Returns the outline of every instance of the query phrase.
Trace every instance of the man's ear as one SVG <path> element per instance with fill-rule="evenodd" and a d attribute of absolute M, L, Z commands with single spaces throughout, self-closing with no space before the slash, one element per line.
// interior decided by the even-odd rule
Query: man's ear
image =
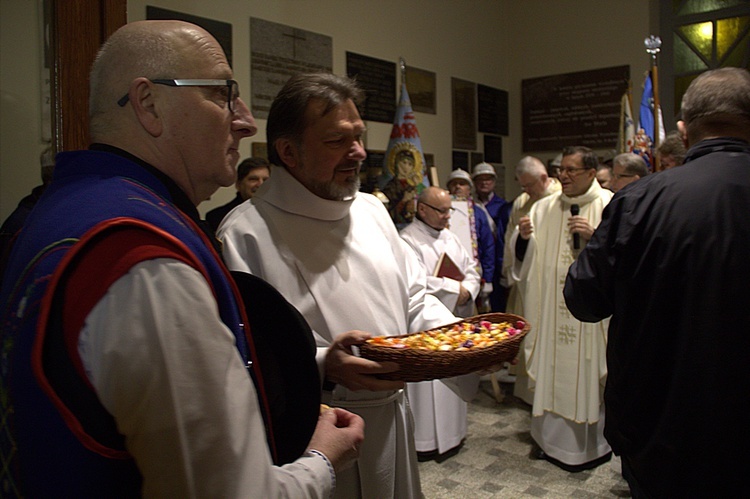
<path fill-rule="evenodd" d="M 278 155 L 284 164 L 289 168 L 296 168 L 300 165 L 299 154 L 299 149 L 292 139 L 288 138 L 281 138 L 276 140 L 274 145 Z"/>
<path fill-rule="evenodd" d="M 681 120 L 680 119 L 677 123 L 677 127 L 680 134 L 683 142 L 686 147 L 689 148 L 688 138 L 687 134 L 687 130 L 685 122 Z"/>
<path fill-rule="evenodd" d="M 148 133 L 154 137 L 160 136 L 163 132 L 163 125 L 161 117 L 156 108 L 156 96 L 154 92 L 154 84 L 147 79 L 142 77 L 136 79 L 131 83 L 129 91 L 129 99 L 135 113 L 137 119 L 143 128 Z"/>

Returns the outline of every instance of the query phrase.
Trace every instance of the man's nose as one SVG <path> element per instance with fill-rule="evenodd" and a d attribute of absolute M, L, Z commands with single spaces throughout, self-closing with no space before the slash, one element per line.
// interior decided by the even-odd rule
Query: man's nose
<path fill-rule="evenodd" d="M 348 155 L 350 159 L 353 159 L 359 161 L 363 161 L 368 156 L 366 152 L 361 141 L 357 140 L 358 141 L 354 141 L 352 145 Z"/>
<path fill-rule="evenodd" d="M 250 137 L 257 134 L 258 130 L 255 120 L 249 108 L 240 97 L 235 103 L 235 107 L 233 121 L 233 130 L 240 132 L 243 137 Z"/>

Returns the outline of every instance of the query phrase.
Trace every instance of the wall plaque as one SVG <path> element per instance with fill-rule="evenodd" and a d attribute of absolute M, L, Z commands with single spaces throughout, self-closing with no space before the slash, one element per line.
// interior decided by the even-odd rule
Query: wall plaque
<path fill-rule="evenodd" d="M 146 6 L 146 20 L 179 20 L 198 25 L 207 31 L 218 41 L 225 53 L 228 62 L 232 67 L 232 26 L 231 24 L 206 18 L 152 6 Z"/>
<path fill-rule="evenodd" d="M 478 130 L 481 132 L 490 133 L 507 136 L 509 134 L 508 119 L 508 92 L 506 91 L 479 84 L 478 83 L 477 88 L 478 114 Z"/>
<path fill-rule="evenodd" d="M 484 135 L 484 149 L 485 161 L 492 163 L 502 163 L 502 137 L 490 135 Z"/>
<path fill-rule="evenodd" d="M 462 149 L 475 150 L 477 145 L 476 138 L 477 131 L 476 114 L 476 84 L 455 78 L 451 78 L 452 97 L 453 139 L 453 148 L 458 149 Z"/>
<path fill-rule="evenodd" d="M 251 56 L 251 111 L 256 118 L 266 119 L 272 102 L 280 89 L 292 75 L 299 73 L 322 72 L 332 72 L 332 37 L 256 18 L 251 18 L 250 42 Z"/>
<path fill-rule="evenodd" d="M 363 120 L 389 123 L 393 123 L 396 109 L 396 63 L 370 57 L 346 51 L 346 58 L 347 76 L 355 78 L 360 87 L 364 90 L 366 97 L 365 101 L 360 107 L 361 116 Z"/>
<path fill-rule="evenodd" d="M 454 150 L 452 153 L 452 170 L 459 169 L 459 168 L 470 172 L 469 163 L 469 153 L 466 151 L 458 151 Z"/>
<path fill-rule="evenodd" d="M 406 68 L 406 80 L 408 91 L 412 105 L 412 109 L 417 112 L 421 112 L 431 114 L 436 114 L 436 73 L 408 66 Z"/>
<path fill-rule="evenodd" d="M 623 94 L 627 91 L 630 74 L 630 66 L 620 66 L 594 70 L 522 80 L 522 136 L 523 148 L 524 152 L 545 151 L 558 151 L 567 146 L 582 145 L 597 149 L 608 149 L 615 148 L 617 143 L 620 115 L 620 105 Z"/>

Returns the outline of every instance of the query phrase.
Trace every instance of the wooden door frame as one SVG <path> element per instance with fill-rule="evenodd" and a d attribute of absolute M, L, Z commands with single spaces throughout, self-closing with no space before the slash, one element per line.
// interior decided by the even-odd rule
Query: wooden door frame
<path fill-rule="evenodd" d="M 55 152 L 85 149 L 89 145 L 88 122 L 89 75 L 90 67 L 101 44 L 115 31 L 127 22 L 127 0 L 46 0 L 51 8 L 50 40 L 53 57 L 50 79 L 52 138 Z"/>

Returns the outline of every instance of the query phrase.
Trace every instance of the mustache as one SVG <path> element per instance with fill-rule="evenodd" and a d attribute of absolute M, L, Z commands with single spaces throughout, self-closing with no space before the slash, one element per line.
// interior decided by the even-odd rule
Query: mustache
<path fill-rule="evenodd" d="M 362 162 L 358 161 L 352 161 L 345 164 L 336 167 L 334 171 L 344 171 L 354 169 L 361 169 Z"/>

